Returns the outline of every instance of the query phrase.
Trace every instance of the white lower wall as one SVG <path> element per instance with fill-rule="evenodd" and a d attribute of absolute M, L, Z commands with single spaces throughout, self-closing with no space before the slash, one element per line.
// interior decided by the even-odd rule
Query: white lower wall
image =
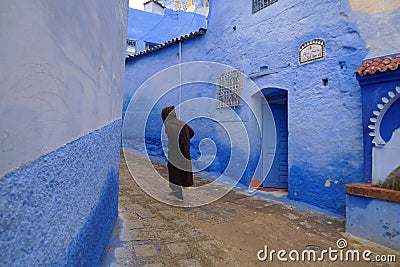
<path fill-rule="evenodd" d="M 381 184 L 390 173 L 396 168 L 400 165 L 400 160 L 399 156 L 400 152 L 400 128 L 399 130 L 394 131 L 392 137 L 388 143 L 381 147 L 372 147 L 372 184 L 375 185 Z"/>

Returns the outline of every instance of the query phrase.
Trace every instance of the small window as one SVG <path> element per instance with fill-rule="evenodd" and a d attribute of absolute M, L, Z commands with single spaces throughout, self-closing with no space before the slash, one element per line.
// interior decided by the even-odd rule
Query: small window
<path fill-rule="evenodd" d="M 129 53 L 133 53 L 133 55 L 136 51 L 136 42 L 135 40 L 127 39 L 127 46 L 126 51 Z"/>
<path fill-rule="evenodd" d="M 148 50 L 159 45 L 158 43 L 146 42 L 145 43 L 145 50 Z"/>
<path fill-rule="evenodd" d="M 217 100 L 219 100 L 217 107 L 218 108 L 233 106 L 237 106 L 241 105 L 240 97 L 242 90 L 242 75 L 240 70 L 232 70 L 224 73 L 218 77 L 217 82 Z"/>
<path fill-rule="evenodd" d="M 253 13 L 254 13 L 258 11 L 275 3 L 279 1 L 277 0 L 253 0 Z"/>

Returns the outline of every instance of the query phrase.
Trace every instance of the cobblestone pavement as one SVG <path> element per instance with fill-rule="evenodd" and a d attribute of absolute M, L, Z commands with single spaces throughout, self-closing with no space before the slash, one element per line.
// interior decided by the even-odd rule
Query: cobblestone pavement
<path fill-rule="evenodd" d="M 129 172 L 123 155 L 121 153 L 119 207 L 119 217 L 103 266 L 144 266 L 148 267 L 171 266 L 194 267 L 205 266 L 332 266 L 400 266 L 400 253 L 382 246 L 344 234 L 344 220 L 302 208 L 276 202 L 264 197 L 251 196 L 239 191 L 233 191 L 212 204 L 194 208 L 184 208 L 167 205 L 152 198 L 139 188 Z M 397 263 L 364 262 L 361 257 L 360 262 L 350 262 L 340 261 L 340 252 L 336 261 L 330 261 L 327 253 L 323 261 L 315 262 L 300 261 L 295 263 L 279 261 L 275 252 L 272 263 L 269 259 L 263 262 L 257 259 L 257 252 L 268 245 L 268 253 L 284 249 L 287 253 L 284 257 L 288 258 L 291 250 L 300 251 L 300 260 L 302 251 L 307 250 L 315 251 L 318 258 L 323 250 L 335 249 L 344 253 L 348 250 L 359 250 L 361 254 L 365 250 L 372 251 L 371 260 L 376 255 L 396 255 Z M 134 165 L 135 171 L 146 172 L 141 162 L 142 158 L 129 152 L 126 159 Z M 163 177 L 167 177 L 167 170 L 165 165 L 154 162 L 154 166 Z M 342 250 L 338 250 L 337 241 L 340 237 L 346 239 L 349 246 Z M 208 182 L 195 176 L 195 186 Z"/>

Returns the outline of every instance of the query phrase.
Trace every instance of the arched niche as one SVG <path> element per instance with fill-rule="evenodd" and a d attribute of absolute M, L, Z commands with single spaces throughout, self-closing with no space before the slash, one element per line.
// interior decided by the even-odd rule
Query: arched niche
<path fill-rule="evenodd" d="M 374 145 L 372 149 L 372 184 L 375 185 L 381 184 L 390 172 L 400 165 L 400 87 L 396 87 L 395 92 L 390 92 L 386 95 L 382 97 L 381 101 L 377 105 L 377 109 L 373 111 L 373 115 L 370 119 L 371 124 L 367 127 L 372 131 L 368 134 L 374 137 L 372 141 Z"/>

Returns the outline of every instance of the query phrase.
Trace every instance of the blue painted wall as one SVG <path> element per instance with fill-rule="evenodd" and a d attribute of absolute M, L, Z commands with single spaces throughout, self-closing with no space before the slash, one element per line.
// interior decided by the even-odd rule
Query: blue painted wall
<path fill-rule="evenodd" d="M 135 9 L 129 8 L 128 21 L 128 27 L 127 38 L 129 39 L 136 40 L 136 53 L 145 50 L 145 43 L 160 44 L 173 39 L 190 33 L 199 30 L 199 28 L 206 28 L 206 17 L 199 14 L 186 12 L 178 10 L 165 9 L 163 15 L 143 11 Z"/>
<path fill-rule="evenodd" d="M 182 62 L 201 60 L 218 62 L 238 68 L 251 77 L 260 89 L 269 88 L 283 89 L 288 91 L 289 169 L 289 198 L 305 202 L 341 215 L 345 214 L 345 201 L 344 184 L 360 181 L 364 180 L 361 94 L 359 85 L 353 74 L 368 53 L 367 41 L 369 46 L 374 44 L 361 37 L 365 34 L 359 28 L 365 29 L 371 17 L 381 16 L 381 14 L 362 14 L 353 11 L 349 1 L 320 1 L 316 2 L 282 0 L 252 15 L 252 1 L 238 1 L 232 6 L 229 1 L 211 1 L 207 34 L 184 42 L 182 46 Z M 126 66 L 124 110 L 132 94 L 145 80 L 164 68 L 177 64 L 178 44 L 127 62 Z M 300 46 L 305 42 L 314 38 L 321 38 L 325 40 L 326 48 L 326 56 L 324 60 L 300 66 L 297 61 L 297 53 Z M 188 92 L 191 98 L 201 95 L 215 97 L 215 87 L 197 85 L 193 92 Z M 246 171 L 240 181 L 247 186 L 251 178 L 261 176 L 255 169 L 255 161 L 253 156 L 251 171 Z M 246 123 L 251 139 L 255 146 L 259 141 L 253 123 Z M 221 151 L 220 163 L 231 151 Z M 227 140 L 217 138 L 216 142 L 227 145 Z M 391 12 L 394 17 L 400 16 L 399 9 Z M 374 52 L 384 51 L 383 48 L 374 46 Z M 177 104 L 177 98 L 171 98 L 170 104 Z M 327 79 L 327 85 L 323 84 L 323 79 Z M 395 35 L 400 37 L 400 32 L 396 31 Z M 241 112 L 247 113 L 244 106 Z"/>
<path fill-rule="evenodd" d="M 0 245 L 1 255 L 0 266 L 98 266 L 106 250 L 109 238 L 117 217 L 118 205 L 119 146 L 120 140 L 121 120 L 117 120 L 109 125 L 82 137 L 8 174 L 0 179 Z"/>
<path fill-rule="evenodd" d="M 346 232 L 384 245 L 392 248 L 398 250 L 400 249 L 400 203 L 392 202 L 381 200 L 351 195 L 347 195 L 346 216 Z"/>

